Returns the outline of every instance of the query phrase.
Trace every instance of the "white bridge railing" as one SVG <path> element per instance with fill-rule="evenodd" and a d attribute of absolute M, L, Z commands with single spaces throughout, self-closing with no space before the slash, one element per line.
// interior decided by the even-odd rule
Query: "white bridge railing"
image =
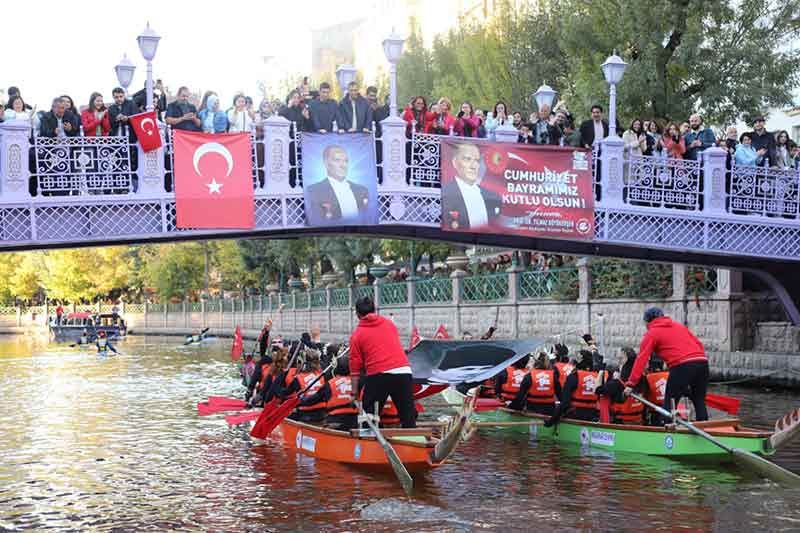
<path fill-rule="evenodd" d="M 782 259 L 800 260 L 800 171 L 726 166 L 726 151 L 715 147 L 705 151 L 700 162 L 654 157 L 626 157 L 621 140 L 605 139 L 593 158 L 596 217 L 595 241 L 651 248 Z M 31 137 L 29 122 L 0 123 L 0 248 L 37 247 L 61 243 L 89 243 L 170 238 L 174 234 L 220 234 L 216 231 L 178 230 L 175 226 L 171 135 L 168 128 L 162 128 L 164 148 L 146 154 L 124 137 L 82 137 L 66 139 Z M 440 214 L 440 136 L 417 134 L 407 140 L 404 121 L 390 118 L 381 124 L 382 136 L 376 140 L 380 224 L 438 227 Z M 289 121 L 277 116 L 266 120 L 253 134 L 253 179 L 256 201 L 256 231 L 295 229 L 305 225 L 302 190 L 302 133 L 292 134 Z M 498 142 L 516 142 L 516 131 L 498 133 Z"/>

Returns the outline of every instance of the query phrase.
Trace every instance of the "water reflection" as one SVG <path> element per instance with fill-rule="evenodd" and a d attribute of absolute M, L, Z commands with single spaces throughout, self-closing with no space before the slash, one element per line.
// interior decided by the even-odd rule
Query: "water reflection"
<path fill-rule="evenodd" d="M 254 447 L 243 428 L 227 428 L 220 417 L 196 418 L 194 405 L 200 396 L 237 394 L 236 369 L 229 363 L 226 341 L 183 347 L 179 338 L 131 338 L 118 344 L 122 356 L 103 358 L 89 352 L 11 337 L 0 340 L 0 381 L 3 393 L 0 405 L 0 529 L 131 530 L 316 531 L 500 531 L 612 529 L 650 529 L 739 530 L 751 528 L 793 531 L 800 525 L 799 492 L 780 489 L 733 466 L 719 467 L 535 441 L 530 435 L 497 430 L 480 432 L 460 449 L 449 465 L 415 478 L 418 497 L 408 503 L 390 474 L 375 474 L 291 453 L 275 443 Z M 744 398 L 743 418 L 754 425 L 767 426 L 797 403 L 794 392 L 763 392 L 739 388 L 720 391 Z M 800 472 L 800 446 L 796 443 L 775 458 L 782 465 Z"/>

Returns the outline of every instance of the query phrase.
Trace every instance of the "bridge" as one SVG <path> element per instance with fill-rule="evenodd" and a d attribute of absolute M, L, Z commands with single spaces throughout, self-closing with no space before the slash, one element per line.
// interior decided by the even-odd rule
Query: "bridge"
<path fill-rule="evenodd" d="M 773 288 L 793 322 L 800 325 L 800 278 L 794 274 L 800 262 L 800 171 L 743 166 L 726 169 L 726 151 L 715 147 L 704 151 L 700 161 L 626 155 L 619 137 L 610 137 L 601 142 L 593 157 L 596 229 L 592 241 L 544 239 L 501 234 L 443 232 L 440 228 L 440 136 L 420 134 L 407 138 L 405 121 L 392 116 L 381 123 L 381 136 L 376 138 L 379 221 L 378 225 L 323 228 L 305 226 L 301 167 L 303 138 L 283 117 L 273 116 L 252 132 L 253 183 L 255 198 L 255 226 L 252 230 L 216 231 L 187 230 L 176 228 L 175 195 L 172 191 L 172 131 L 162 124 L 163 148 L 146 153 L 123 137 L 78 137 L 59 139 L 30 136 L 30 123 L 14 121 L 0 124 L 0 250 L 11 251 L 65 247 L 228 238 L 286 238 L 325 233 L 343 233 L 392 238 L 416 238 L 572 254 L 727 267 L 754 272 Z M 498 142 L 516 142 L 517 130 L 498 129 Z"/>

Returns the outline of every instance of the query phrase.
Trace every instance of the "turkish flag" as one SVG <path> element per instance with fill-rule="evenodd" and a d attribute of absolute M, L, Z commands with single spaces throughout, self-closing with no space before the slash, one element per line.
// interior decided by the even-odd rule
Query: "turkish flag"
<path fill-rule="evenodd" d="M 409 346 L 409 351 L 413 349 L 421 340 L 421 338 L 419 335 L 418 329 L 415 325 L 412 329 L 410 341 Z"/>
<path fill-rule="evenodd" d="M 439 340 L 445 340 L 450 338 L 449 334 L 445 328 L 444 325 L 440 325 L 434 335 L 434 339 Z"/>
<path fill-rule="evenodd" d="M 234 337 L 234 339 L 231 350 L 231 359 L 234 361 L 238 360 L 241 356 L 243 351 L 243 340 L 240 328 L 239 326 L 236 326 Z"/>
<path fill-rule="evenodd" d="M 250 229 L 254 227 L 254 199 L 251 138 L 250 133 L 222 134 L 208 134 L 175 130 L 173 135 L 176 208 L 176 224 L 178 228 L 228 229 Z"/>
<path fill-rule="evenodd" d="M 157 126 L 157 116 L 155 111 L 152 111 L 129 116 L 130 125 L 133 129 L 144 152 L 149 152 L 162 147 L 162 141 L 159 129 Z"/>

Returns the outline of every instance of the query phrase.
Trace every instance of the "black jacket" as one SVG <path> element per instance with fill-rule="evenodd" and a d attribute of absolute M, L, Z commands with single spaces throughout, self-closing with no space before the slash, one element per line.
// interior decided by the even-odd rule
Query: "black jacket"
<path fill-rule="evenodd" d="M 109 134 L 111 136 L 119 136 L 123 130 L 127 129 L 129 138 L 132 143 L 136 143 L 137 139 L 135 132 L 128 121 L 123 122 L 116 119 L 121 114 L 129 117 L 138 114 L 139 110 L 133 101 L 127 98 L 121 105 L 116 104 L 116 103 L 109 106 L 109 118 L 111 126 Z M 124 124 L 125 128 L 122 127 Z"/>
<path fill-rule="evenodd" d="M 352 103 L 348 95 L 341 100 L 339 107 L 339 112 L 337 118 L 337 124 L 340 130 L 347 131 L 354 127 L 358 132 L 367 129 L 372 130 L 373 114 L 372 108 L 364 97 L 359 95 L 355 101 L 356 120 L 356 124 L 353 124 L 353 112 Z"/>
<path fill-rule="evenodd" d="M 441 195 L 442 201 L 442 228 L 449 230 L 463 230 L 470 229 L 471 227 L 466 204 L 457 183 L 455 178 L 443 186 Z M 501 202 L 500 196 L 494 192 L 485 188 L 480 187 L 487 214 L 487 219 L 490 225 L 495 221 L 500 214 Z"/>
<path fill-rule="evenodd" d="M 41 119 L 40 126 L 40 136 L 53 138 L 57 137 L 58 120 L 53 111 L 51 111 L 44 114 Z M 62 123 L 69 123 L 73 127 L 71 131 L 65 131 L 65 135 L 68 137 L 72 137 L 79 136 L 80 132 L 80 118 L 73 113 L 69 112 L 65 112 L 62 119 Z"/>
<path fill-rule="evenodd" d="M 330 133 L 333 128 L 333 122 L 337 120 L 338 104 L 333 100 L 330 99 L 325 101 L 317 100 L 312 100 L 309 106 L 311 120 L 313 127 L 313 131 L 318 131 L 323 129 Z"/>
<path fill-rule="evenodd" d="M 764 130 L 762 134 L 759 134 L 755 131 L 751 132 L 752 138 L 752 148 L 757 151 L 761 149 L 766 149 L 765 159 L 768 159 L 770 167 L 777 165 L 776 150 L 776 143 L 774 134 Z"/>
<path fill-rule="evenodd" d="M 299 106 L 291 107 L 284 105 L 279 109 L 278 114 L 289 121 L 293 123 L 290 130 L 293 135 L 295 124 L 300 131 L 309 131 L 313 128 L 313 124 L 304 117 L 302 113 L 302 108 Z"/>
<path fill-rule="evenodd" d="M 165 94 L 156 95 L 154 91 L 154 105 L 158 118 L 163 121 L 163 117 L 162 114 L 167 110 L 167 103 Z M 132 95 L 132 100 L 140 112 L 146 111 L 146 88 L 144 88 Z"/>
<path fill-rule="evenodd" d="M 593 122 L 591 119 L 583 122 L 580 127 L 581 142 L 581 146 L 591 148 L 595 140 L 595 134 Z M 609 128 L 608 120 L 601 120 L 604 134 L 604 138 L 608 136 Z"/>

